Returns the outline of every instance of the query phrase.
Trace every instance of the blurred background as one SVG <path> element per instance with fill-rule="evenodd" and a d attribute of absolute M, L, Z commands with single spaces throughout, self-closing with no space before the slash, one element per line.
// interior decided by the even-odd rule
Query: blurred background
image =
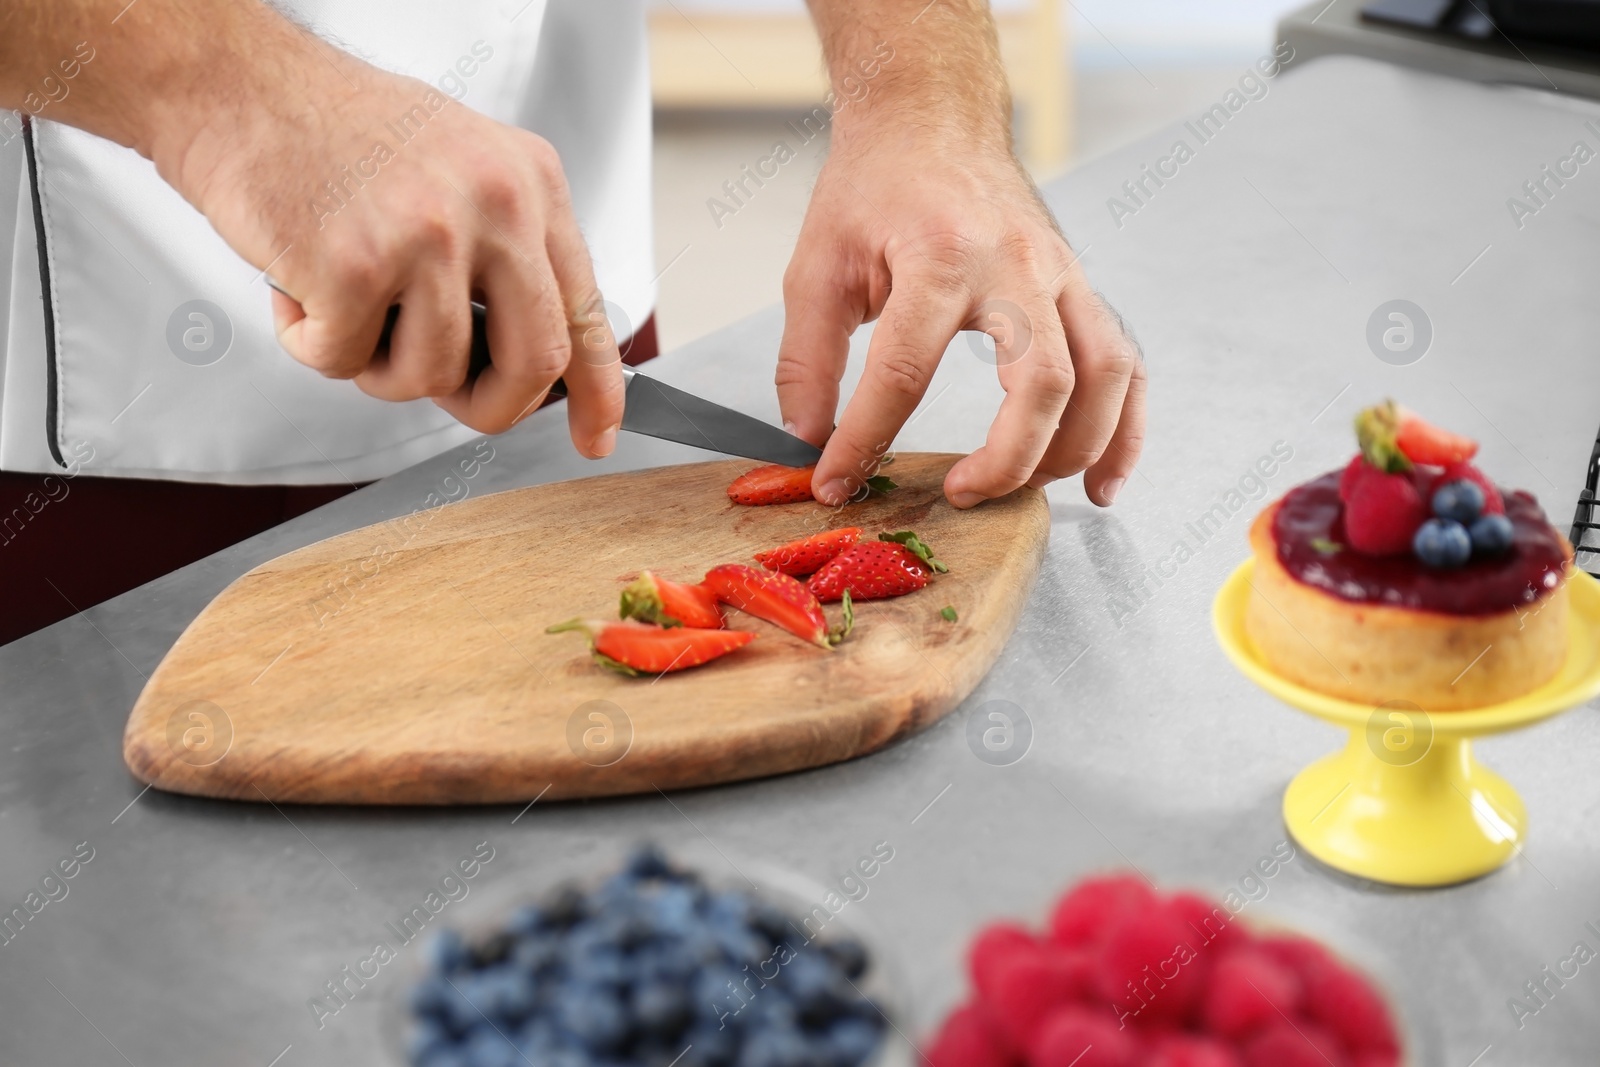
<path fill-rule="evenodd" d="M 655 246 L 660 289 L 657 317 L 663 351 L 683 344 L 781 299 L 781 281 L 827 141 L 826 134 L 811 141 L 771 179 L 736 206 L 721 187 L 768 153 L 779 138 L 798 148 L 799 140 L 787 127 L 821 102 L 827 86 L 814 33 L 801 0 L 652 0 L 649 17 L 655 112 Z M 1015 133 L 1024 160 L 1041 183 L 1073 165 L 1139 139 L 1209 104 L 1273 43 L 1274 24 L 1291 0 L 998 0 L 993 4 L 1016 108 Z M 714 216 L 706 201 L 714 197 L 737 210 Z"/>

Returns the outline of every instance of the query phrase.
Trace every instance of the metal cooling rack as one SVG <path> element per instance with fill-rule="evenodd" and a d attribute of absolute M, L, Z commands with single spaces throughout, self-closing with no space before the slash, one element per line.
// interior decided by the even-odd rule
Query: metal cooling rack
<path fill-rule="evenodd" d="M 1581 491 L 1569 539 L 1574 546 L 1577 567 L 1600 579 L 1600 438 L 1598 436 L 1588 464 L 1585 488 Z"/>

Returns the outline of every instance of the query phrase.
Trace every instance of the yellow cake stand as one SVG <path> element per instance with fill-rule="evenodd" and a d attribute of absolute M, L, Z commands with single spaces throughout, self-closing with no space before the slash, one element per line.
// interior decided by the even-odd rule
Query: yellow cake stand
<path fill-rule="evenodd" d="M 1288 704 L 1350 731 L 1346 748 L 1309 766 L 1294 778 L 1285 793 L 1282 816 L 1296 841 L 1321 862 L 1341 871 L 1378 882 L 1417 887 L 1450 885 L 1487 874 L 1506 863 L 1526 838 L 1525 804 L 1511 785 L 1473 759 L 1471 739 L 1525 727 L 1595 698 L 1600 692 L 1600 582 L 1579 571 L 1569 581 L 1568 655 L 1562 670 L 1546 684 L 1514 700 L 1474 709 L 1428 713 L 1400 702 L 1375 708 L 1310 690 L 1276 673 L 1260 658 L 1244 627 L 1254 563 L 1246 560 L 1224 582 L 1213 605 L 1213 623 L 1223 651 L 1248 678 Z"/>

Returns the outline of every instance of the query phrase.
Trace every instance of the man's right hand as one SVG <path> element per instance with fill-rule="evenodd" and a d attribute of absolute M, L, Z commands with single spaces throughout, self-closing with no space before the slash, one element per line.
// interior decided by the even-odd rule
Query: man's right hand
<path fill-rule="evenodd" d="M 128 6 L 106 40 L 108 21 L 90 20 L 105 40 L 71 97 L 49 115 L 131 145 L 154 161 L 161 175 L 204 215 L 232 248 L 296 298 L 272 294 L 278 336 L 292 357 L 329 377 L 350 378 L 368 394 L 395 401 L 429 397 L 464 424 L 487 434 L 503 431 L 536 408 L 558 376 L 566 380 L 571 436 L 580 453 L 593 457 L 611 452 L 624 407 L 620 360 L 556 151 L 541 137 L 482 117 L 420 81 L 385 72 L 340 51 L 262 5 L 179 1 Z M 484 302 L 493 365 L 468 382 L 472 299 Z M 98 14 L 99 0 L 51 0 L 51 19 Z M 402 308 L 389 350 L 376 352 L 387 311 L 395 303 Z"/>

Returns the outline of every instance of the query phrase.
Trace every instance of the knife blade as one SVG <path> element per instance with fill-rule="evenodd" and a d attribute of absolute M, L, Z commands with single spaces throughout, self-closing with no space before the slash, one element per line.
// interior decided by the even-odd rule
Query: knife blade
<path fill-rule="evenodd" d="M 619 428 L 629 432 L 734 456 L 797 467 L 812 465 L 821 457 L 821 449 L 768 423 L 661 382 L 623 365 L 621 369 L 626 383 L 624 415 Z M 469 381 L 492 363 L 487 341 L 486 308 L 481 303 L 472 302 L 473 327 L 469 361 Z M 401 308 L 397 305 L 389 308 L 378 347 L 388 348 Z M 566 384 L 559 378 L 551 387 L 551 396 L 566 396 Z M 273 289 L 284 292 L 270 277 L 266 280 Z"/>

